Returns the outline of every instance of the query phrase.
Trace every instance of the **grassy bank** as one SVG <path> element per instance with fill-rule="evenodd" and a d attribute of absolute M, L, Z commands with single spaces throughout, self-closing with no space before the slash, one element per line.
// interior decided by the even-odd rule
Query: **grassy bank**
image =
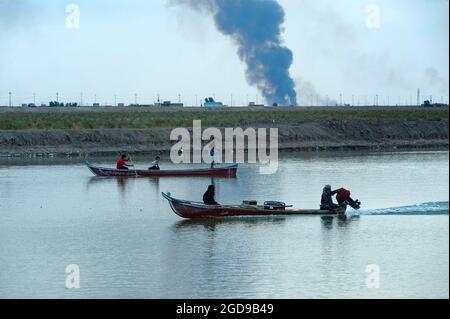
<path fill-rule="evenodd" d="M 58 129 L 98 129 L 121 128 L 137 129 L 158 128 L 191 127 L 193 120 L 202 120 L 202 126 L 229 127 L 234 127 L 238 126 L 283 124 L 290 125 L 331 121 L 365 121 L 371 123 L 429 122 L 448 122 L 449 114 L 449 109 L 401 108 L 316 108 L 312 109 L 230 109 L 216 110 L 194 109 L 177 109 L 163 110 L 159 109 L 107 110 L 103 109 L 95 110 L 56 110 L 0 111 L 0 130 L 29 130 L 35 129 L 39 130 Z"/>

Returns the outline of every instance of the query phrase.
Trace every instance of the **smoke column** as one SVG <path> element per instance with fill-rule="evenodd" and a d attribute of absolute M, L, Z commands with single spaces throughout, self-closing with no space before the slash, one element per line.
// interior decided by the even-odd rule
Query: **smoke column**
<path fill-rule="evenodd" d="M 285 12 L 276 0 L 172 0 L 171 3 L 187 5 L 197 10 L 205 10 L 213 14 L 216 26 L 220 32 L 233 38 L 238 47 L 238 54 L 241 60 L 245 62 L 247 66 L 246 75 L 248 83 L 257 87 L 261 92 L 267 103 L 276 103 L 284 106 L 297 105 L 297 95 L 295 91 L 295 84 L 289 73 L 289 69 L 293 61 L 293 55 L 291 50 L 282 44 L 282 27 L 285 17 Z"/>

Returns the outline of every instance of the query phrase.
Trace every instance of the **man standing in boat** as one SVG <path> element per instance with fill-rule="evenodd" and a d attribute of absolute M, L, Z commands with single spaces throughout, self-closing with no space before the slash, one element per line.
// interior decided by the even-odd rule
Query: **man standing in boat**
<path fill-rule="evenodd" d="M 211 157 L 212 162 L 211 163 L 211 169 L 214 169 L 217 163 L 221 163 L 221 152 L 219 147 L 216 143 L 216 141 L 214 137 L 213 137 L 210 143 L 210 147 L 209 154 Z"/>

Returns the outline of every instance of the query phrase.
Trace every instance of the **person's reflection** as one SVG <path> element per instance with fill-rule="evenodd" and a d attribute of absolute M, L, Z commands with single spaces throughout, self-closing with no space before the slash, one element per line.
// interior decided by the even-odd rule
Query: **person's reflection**
<path fill-rule="evenodd" d="M 321 222 L 324 229 L 328 230 L 332 230 L 334 228 L 335 220 L 337 225 L 340 228 L 346 228 L 350 226 L 352 221 L 359 219 L 359 218 L 360 217 L 356 216 L 338 215 L 340 216 L 322 216 L 321 218 Z"/>
<path fill-rule="evenodd" d="M 333 229 L 334 216 L 324 216 L 322 217 L 321 218 L 321 222 L 323 227 L 330 230 Z"/>
<path fill-rule="evenodd" d="M 161 193 L 160 188 L 160 178 L 158 177 L 153 177 L 155 178 L 150 178 L 148 179 L 150 184 L 153 186 L 154 185 L 156 189 L 158 195 L 159 194 Z"/>
<path fill-rule="evenodd" d="M 125 191 L 126 183 L 126 179 L 124 178 L 117 178 L 117 184 L 119 192 L 123 195 L 124 195 Z"/>
<path fill-rule="evenodd" d="M 192 230 L 200 227 L 204 229 L 208 235 L 208 237 L 214 237 L 214 234 L 219 223 L 219 221 L 214 219 L 202 219 L 194 220 L 196 219 L 191 219 L 189 220 L 183 220 L 175 224 L 175 231 L 189 230 L 187 231 Z"/>

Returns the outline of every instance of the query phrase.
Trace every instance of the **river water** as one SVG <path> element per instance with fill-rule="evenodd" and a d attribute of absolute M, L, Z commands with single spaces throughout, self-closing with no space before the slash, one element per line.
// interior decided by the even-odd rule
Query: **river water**
<path fill-rule="evenodd" d="M 274 175 L 261 175 L 255 165 L 241 165 L 237 179 L 216 179 L 217 200 L 222 203 L 238 203 L 245 199 L 284 201 L 298 208 L 317 208 L 324 183 L 348 188 L 364 203 L 361 212 L 350 211 L 348 218 L 328 217 L 237 218 L 226 220 L 193 221 L 183 220 L 174 214 L 160 194 L 169 190 L 177 198 L 198 200 L 211 182 L 210 178 L 118 179 L 95 178 L 78 160 L 43 159 L 23 162 L 3 159 L 0 163 L 0 298 L 391 298 L 449 298 L 449 152 L 369 153 L 348 153 L 295 153 L 282 155 L 278 172 Z M 66 278 L 79 278 L 80 289 L 67 289 Z M 90 161 L 111 166 L 111 160 L 97 158 Z M 75 273 L 67 274 L 67 265 L 75 265 Z M 140 158 L 135 161 L 144 168 L 145 160 Z"/>

